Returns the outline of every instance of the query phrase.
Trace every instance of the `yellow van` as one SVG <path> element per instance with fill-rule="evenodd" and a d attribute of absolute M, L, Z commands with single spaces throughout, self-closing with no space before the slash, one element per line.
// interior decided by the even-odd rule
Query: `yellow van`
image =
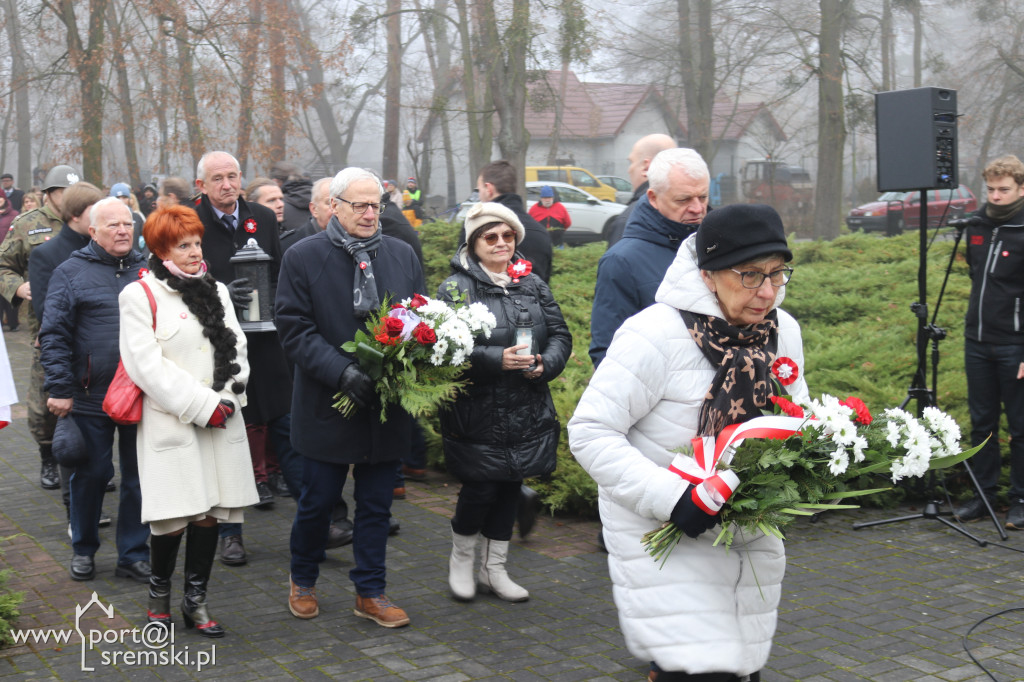
<path fill-rule="evenodd" d="M 567 166 L 529 166 L 525 168 L 527 182 L 537 181 L 542 182 L 564 182 L 575 186 L 602 200 L 616 202 L 616 188 L 603 183 L 588 171 L 582 168 Z"/>

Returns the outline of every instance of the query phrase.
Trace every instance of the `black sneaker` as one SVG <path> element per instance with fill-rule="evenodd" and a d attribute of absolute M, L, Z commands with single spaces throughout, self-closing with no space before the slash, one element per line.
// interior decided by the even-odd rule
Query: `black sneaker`
<path fill-rule="evenodd" d="M 41 462 L 40 481 L 40 485 L 43 489 L 52 490 L 60 488 L 60 481 L 56 459 L 48 459 Z"/>
<path fill-rule="evenodd" d="M 1024 530 L 1024 499 L 1020 498 L 1011 498 L 1010 507 L 1005 520 L 1005 528 L 1014 530 Z"/>
<path fill-rule="evenodd" d="M 974 497 L 954 511 L 954 517 L 962 523 L 967 523 L 979 520 L 987 514 L 987 510 L 983 498 L 978 497 Z"/>
<path fill-rule="evenodd" d="M 269 474 L 267 482 L 271 491 L 275 496 L 287 498 L 292 496 L 284 479 L 283 474 L 279 473 Z"/>

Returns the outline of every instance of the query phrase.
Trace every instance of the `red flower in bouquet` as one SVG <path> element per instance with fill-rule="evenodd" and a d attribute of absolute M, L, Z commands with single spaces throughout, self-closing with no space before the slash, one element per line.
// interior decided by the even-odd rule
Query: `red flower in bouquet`
<path fill-rule="evenodd" d="M 846 400 L 839 401 L 839 405 L 844 405 L 854 410 L 856 416 L 854 421 L 863 425 L 869 425 L 872 421 L 872 417 L 865 403 L 860 399 L 850 395 Z"/>
<path fill-rule="evenodd" d="M 374 339 L 379 342 L 386 345 L 395 345 L 400 342 L 400 338 L 404 328 L 403 322 L 399 319 L 390 316 L 384 318 L 379 326 L 375 330 Z"/>
<path fill-rule="evenodd" d="M 774 404 L 778 406 L 783 413 L 791 417 L 803 418 L 805 415 L 804 410 L 798 405 L 783 397 L 773 395 L 770 399 Z"/>
<path fill-rule="evenodd" d="M 425 345 L 435 343 L 437 339 L 435 331 L 430 326 L 423 322 L 421 322 L 413 329 L 413 336 L 417 342 Z"/>
<path fill-rule="evenodd" d="M 416 309 L 428 303 L 428 299 L 420 294 L 414 294 L 409 303 L 409 308 Z"/>
<path fill-rule="evenodd" d="M 524 259 L 520 259 L 509 265 L 507 272 L 514 283 L 518 283 L 519 279 L 528 275 L 532 272 L 532 263 Z"/>
<path fill-rule="evenodd" d="M 772 365 L 771 370 L 776 379 L 784 386 L 794 383 L 799 378 L 799 370 L 796 364 L 792 359 L 783 356 L 778 358 Z"/>

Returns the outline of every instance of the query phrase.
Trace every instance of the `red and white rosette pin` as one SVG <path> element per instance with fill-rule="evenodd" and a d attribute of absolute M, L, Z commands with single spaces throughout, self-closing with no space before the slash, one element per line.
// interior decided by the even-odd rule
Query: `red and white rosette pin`
<path fill-rule="evenodd" d="M 518 283 L 520 278 L 524 277 L 532 272 L 532 263 L 524 259 L 519 259 L 514 263 L 509 265 L 507 272 L 512 279 L 512 283 Z"/>
<path fill-rule="evenodd" d="M 244 223 L 244 229 L 246 232 L 251 234 L 257 232 L 257 222 L 252 218 L 248 218 Z"/>
<path fill-rule="evenodd" d="M 147 274 L 149 273 L 149 269 L 147 268 L 140 268 L 138 272 L 138 278 L 141 279 Z"/>
<path fill-rule="evenodd" d="M 782 386 L 787 386 L 795 382 L 799 376 L 799 369 L 796 363 L 790 358 L 784 356 L 778 358 L 772 365 L 771 369 L 772 373 Z"/>

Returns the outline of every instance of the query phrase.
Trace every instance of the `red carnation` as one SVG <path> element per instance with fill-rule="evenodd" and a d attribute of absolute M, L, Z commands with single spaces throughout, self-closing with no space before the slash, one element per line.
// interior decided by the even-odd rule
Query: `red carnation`
<path fill-rule="evenodd" d="M 861 399 L 851 396 L 849 396 L 846 400 L 840 401 L 840 404 L 852 408 L 857 415 L 855 419 L 856 422 L 865 425 L 869 425 L 873 419 L 866 405 Z"/>
<path fill-rule="evenodd" d="M 384 330 L 388 336 L 393 338 L 401 336 L 405 324 L 400 319 L 388 316 L 384 321 Z"/>
<path fill-rule="evenodd" d="M 397 337 L 390 337 L 384 329 L 383 325 L 378 329 L 374 335 L 375 340 L 384 345 L 393 346 L 397 344 L 399 340 Z"/>
<path fill-rule="evenodd" d="M 803 409 L 798 405 L 783 397 L 774 395 L 770 398 L 773 403 L 779 407 L 784 414 L 793 417 L 801 418 L 805 417 Z"/>
<path fill-rule="evenodd" d="M 419 294 L 414 294 L 409 304 L 409 308 L 415 309 L 427 304 L 428 300 L 423 296 Z"/>
<path fill-rule="evenodd" d="M 435 343 L 437 339 L 435 332 L 430 326 L 423 322 L 421 322 L 413 329 L 413 337 L 420 343 L 425 345 Z"/>

